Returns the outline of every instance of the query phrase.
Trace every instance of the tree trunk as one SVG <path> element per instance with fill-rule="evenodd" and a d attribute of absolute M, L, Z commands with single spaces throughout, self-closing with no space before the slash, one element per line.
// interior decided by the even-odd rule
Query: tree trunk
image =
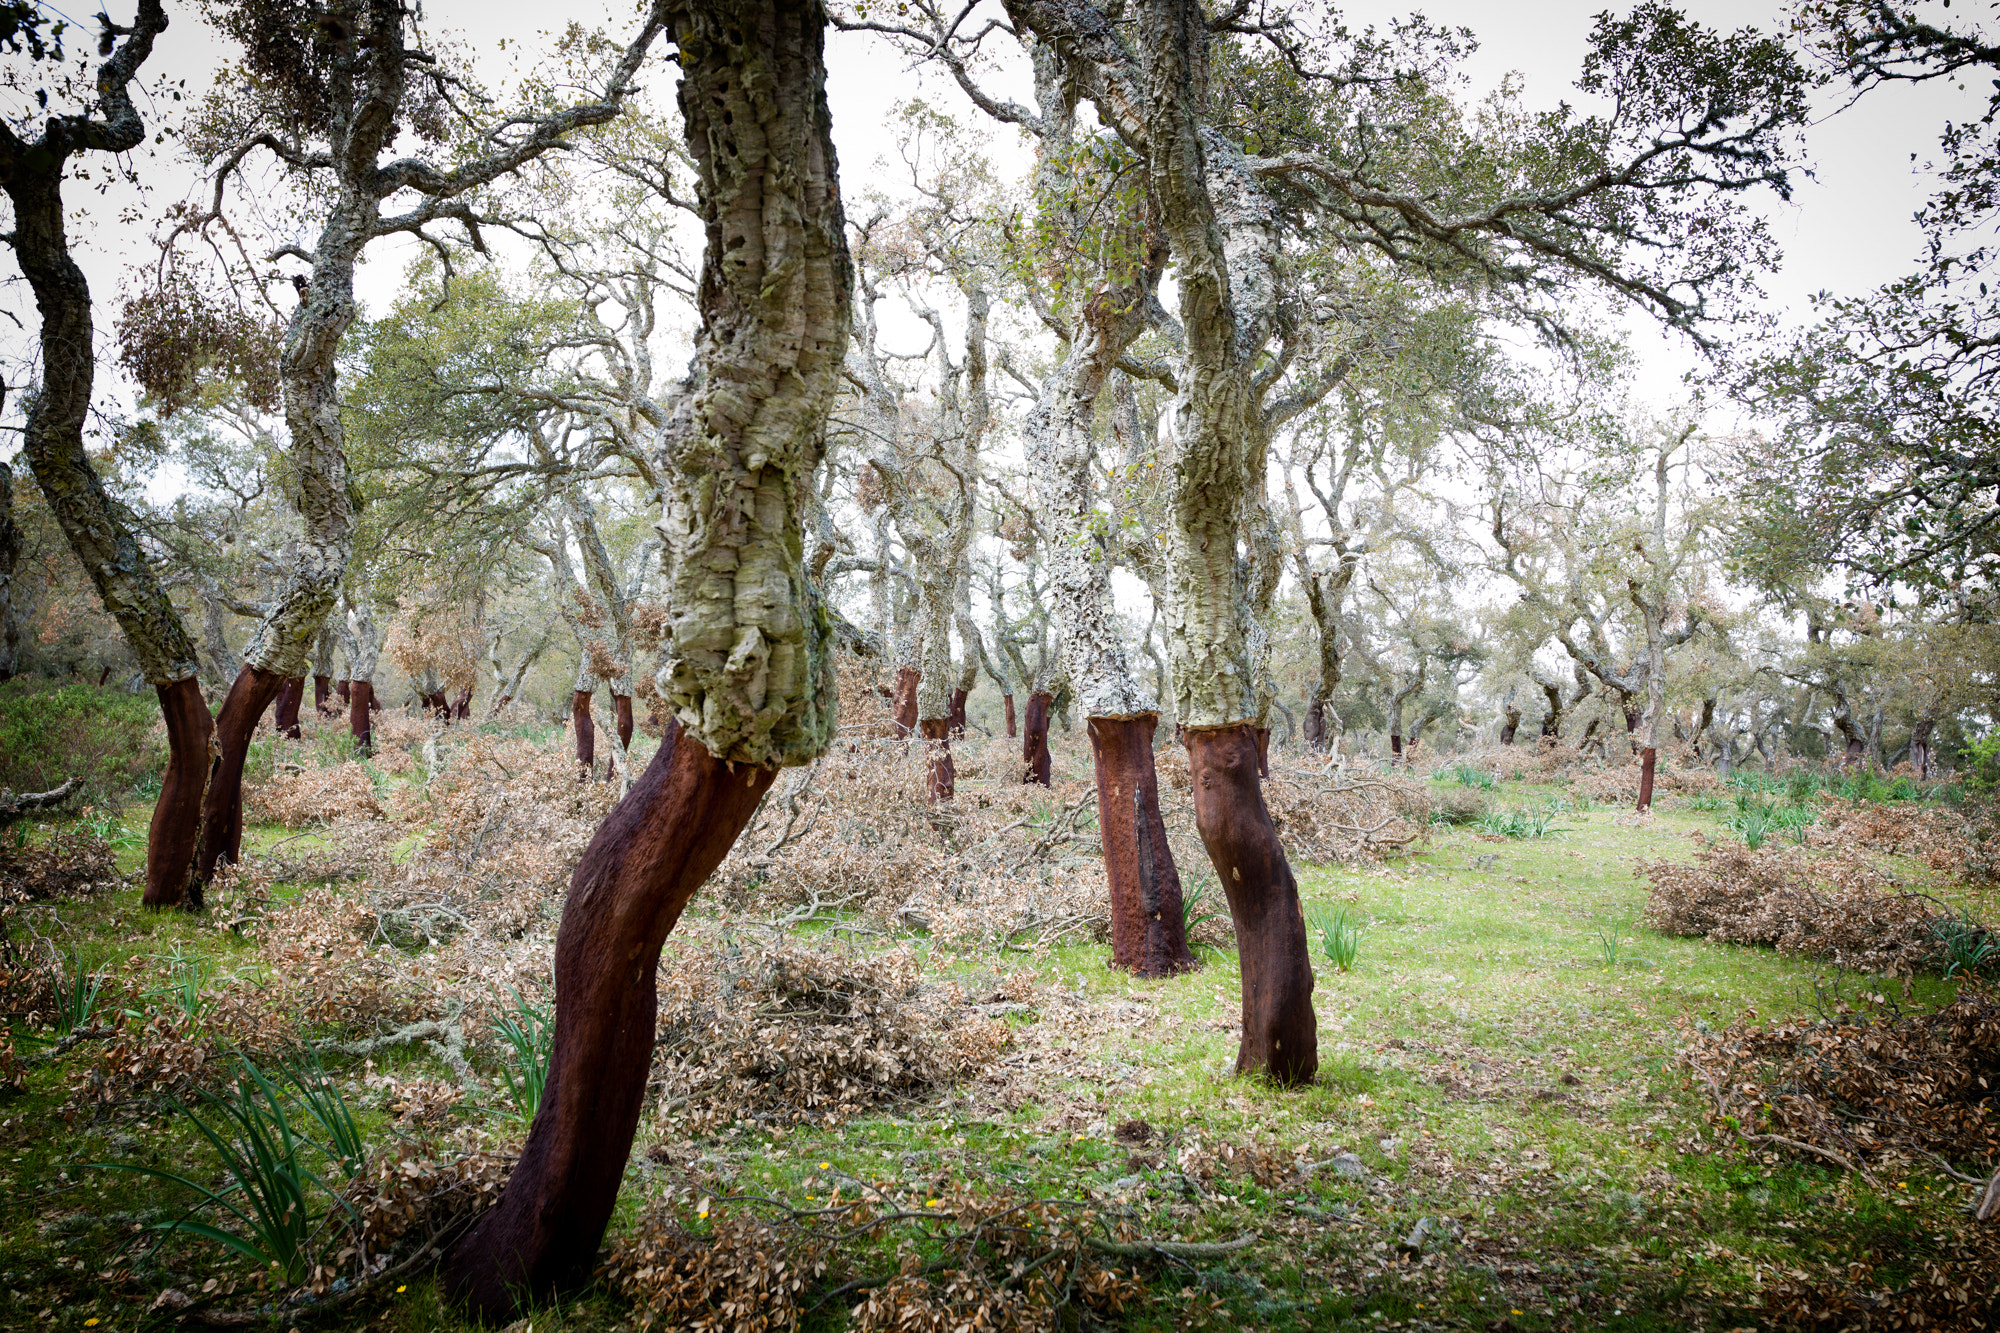
<path fill-rule="evenodd" d="M 1022 733 L 1024 773 L 1023 783 L 1048 787 L 1051 783 L 1051 757 L 1048 740 L 1052 695 L 1042 691 L 1034 691 L 1029 697 Z"/>
<path fill-rule="evenodd" d="M 1271 729 L 1267 726 L 1252 725 L 1251 730 L 1255 741 L 1257 769 L 1260 779 L 1269 778 L 1269 750 Z"/>
<path fill-rule="evenodd" d="M 634 733 L 634 717 L 632 696 L 628 694 L 613 694 L 617 734 L 621 750 L 629 751 L 632 737 Z"/>
<path fill-rule="evenodd" d="M 926 799 L 933 803 L 950 802 L 955 798 L 955 766 L 950 747 L 950 720 L 946 718 L 920 719 L 919 726 L 925 743 L 926 757 Z"/>
<path fill-rule="evenodd" d="M 204 885 L 212 878 L 217 861 L 235 862 L 239 859 L 243 821 L 241 781 L 249 744 L 265 711 L 286 685 L 287 678 L 251 665 L 242 666 L 215 720 L 214 753 L 202 809 L 203 832 L 196 879 Z"/>
<path fill-rule="evenodd" d="M 338 716 L 338 710 L 329 706 L 328 701 L 332 693 L 330 676 L 322 674 L 317 674 L 313 676 L 316 713 L 322 717 Z"/>
<path fill-rule="evenodd" d="M 1910 743 L 1911 764 L 1919 780 L 1928 780 L 1931 775 L 1931 741 L 1936 725 L 1936 718 L 1926 717 L 1918 720 L 1913 728 Z"/>
<path fill-rule="evenodd" d="M 1111 907 L 1113 964 L 1143 977 L 1160 977 L 1194 969 L 1197 964 L 1185 938 L 1182 888 L 1160 811 L 1153 746 L 1157 715 L 1130 718 L 1089 718 L 1086 726 L 1092 742 L 1099 815 Z"/>
<path fill-rule="evenodd" d="M 1305 745 L 1309 752 L 1320 753 L 1326 749 L 1325 700 L 1316 691 L 1307 702 L 1302 730 Z"/>
<path fill-rule="evenodd" d="M 0 682 L 10 679 L 17 673 L 23 609 L 15 593 L 17 572 L 22 545 L 19 529 L 14 519 L 13 472 L 4 462 L 0 462 Z"/>
<path fill-rule="evenodd" d="M 950 737 L 954 739 L 963 739 L 967 728 L 966 707 L 969 691 L 963 687 L 952 690 L 949 701 L 947 719 Z"/>
<path fill-rule="evenodd" d="M 334 682 L 334 692 L 339 701 L 341 708 L 345 709 L 352 705 L 352 680 L 347 677 Z"/>
<path fill-rule="evenodd" d="M 1514 744 L 1522 714 L 1520 708 L 1511 704 L 1505 706 L 1503 726 L 1500 733 L 1500 743 L 1509 746 Z"/>
<path fill-rule="evenodd" d="M 574 690 L 572 697 L 571 714 L 575 736 L 575 752 L 581 780 L 588 781 L 594 775 L 594 749 L 595 727 L 591 714 L 592 690 Z"/>
<path fill-rule="evenodd" d="M 210 744 L 215 726 L 197 679 L 191 676 L 155 686 L 168 734 L 169 758 L 149 828 L 144 905 L 159 908 L 184 905 L 193 910 L 202 906 L 201 882 L 194 875 L 201 838 L 201 816 L 210 767 Z"/>
<path fill-rule="evenodd" d="M 920 677 L 917 668 L 906 665 L 898 668 L 894 685 L 893 710 L 896 736 L 900 738 L 916 734 L 918 721 L 917 710 L 918 689 Z"/>
<path fill-rule="evenodd" d="M 1005 722 L 1005 734 L 1008 739 L 1017 739 L 1017 725 L 1015 703 L 1015 697 L 1012 693 L 1003 694 Z"/>
<path fill-rule="evenodd" d="M 356 755 L 364 757 L 372 754 L 372 720 L 370 715 L 374 702 L 372 682 L 364 678 L 348 681 L 349 716 L 350 730 Z"/>
<path fill-rule="evenodd" d="M 1257 774 L 1257 743 L 1249 724 L 1187 731 L 1196 822 L 1211 862 L 1228 899 L 1238 942 L 1242 984 L 1242 1031 L 1237 1073 L 1263 1073 L 1282 1085 L 1310 1082 L 1317 1069 L 1316 1020 L 1311 1001 L 1313 986 L 1308 939 L 1294 879 L 1263 798 Z"/>
<path fill-rule="evenodd" d="M 639 782 L 600 827 L 573 874 L 556 946 L 554 1054 L 539 1110 L 502 1199 L 453 1250 L 443 1266 L 446 1285 L 489 1322 L 505 1321 L 524 1297 L 553 1290 L 588 1272 L 614 1205 L 644 1100 L 655 1038 L 657 965 L 663 943 L 687 904 L 744 829 L 778 770 L 727 764 L 715 758 L 671 719 L 659 750 Z"/>
<path fill-rule="evenodd" d="M 1651 807 L 1655 780 L 1657 756 L 1657 747 L 1648 746 L 1641 749 L 1641 768 L 1636 811 L 1642 813 L 1647 812 Z"/>
<path fill-rule="evenodd" d="M 278 733 L 290 739 L 301 739 L 300 709 L 303 701 L 304 681 L 303 676 L 286 679 L 277 697 L 274 715 L 274 726 Z"/>
<path fill-rule="evenodd" d="M 469 720 L 473 695 L 473 687 L 467 685 L 459 693 L 454 703 L 452 716 L 454 720 L 462 721 Z M 629 697 L 626 707 L 629 714 Z M 629 726 L 625 729 L 629 735 Z"/>
<path fill-rule="evenodd" d="M 1391 768 L 1402 759 L 1404 753 L 1403 738 L 1399 733 L 1393 732 L 1389 736 L 1392 753 Z"/>

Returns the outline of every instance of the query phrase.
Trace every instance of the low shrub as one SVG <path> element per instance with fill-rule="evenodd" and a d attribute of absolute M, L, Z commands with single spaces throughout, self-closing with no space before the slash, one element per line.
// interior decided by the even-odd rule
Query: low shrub
<path fill-rule="evenodd" d="M 1476 787 L 1445 787 L 1432 793 L 1433 820 L 1448 825 L 1462 825 L 1476 823 L 1487 817 L 1492 812 L 1492 803 L 1483 790 Z"/>
<path fill-rule="evenodd" d="M 72 776 L 84 780 L 80 799 L 101 803 L 124 798 L 163 770 L 167 756 L 164 727 L 155 696 L 74 683 L 61 684 L 36 677 L 19 677 L 0 683 L 0 789 L 35 793 L 53 789 Z"/>

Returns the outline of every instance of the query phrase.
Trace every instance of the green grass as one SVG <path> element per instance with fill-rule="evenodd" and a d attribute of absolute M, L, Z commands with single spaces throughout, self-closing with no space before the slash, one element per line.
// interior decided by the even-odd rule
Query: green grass
<path fill-rule="evenodd" d="M 1720 1150 L 1676 1060 L 1683 1026 L 1812 1013 L 1820 977 L 1811 961 L 1649 932 L 1634 860 L 1688 857 L 1692 831 L 1719 836 L 1731 811 L 1694 812 L 1669 802 L 1642 824 L 1611 808 L 1565 813 L 1561 838 L 1482 839 L 1477 829 L 1436 830 L 1424 854 L 1380 867 L 1297 867 L 1308 918 L 1356 927 L 1366 946 L 1345 972 L 1315 953 L 1320 1078 L 1309 1088 L 1283 1089 L 1233 1076 L 1241 979 L 1234 952 L 1205 950 L 1200 972 L 1148 982 L 1106 968 L 1101 946 L 1061 947 L 1039 958 L 1035 1012 L 1009 1018 L 1039 1061 L 1017 1104 L 979 1082 L 836 1126 L 782 1131 L 740 1125 L 654 1161 L 643 1151 L 657 1132 L 643 1124 L 613 1228 L 629 1225 L 645 1198 L 696 1177 L 712 1195 L 763 1193 L 813 1207 L 844 1181 L 862 1180 L 919 1206 L 953 1182 L 1080 1200 L 1148 1235 L 1208 1239 L 1258 1233 L 1245 1256 L 1158 1273 L 1125 1328 L 1203 1327 L 1192 1311 L 1215 1301 L 1207 1326 L 1283 1331 L 1393 1327 L 1668 1329 L 1757 1325 L 1760 1273 L 1888 1256 L 1887 1273 L 1960 1216 L 1967 1190 L 1922 1171 L 1871 1187 L 1815 1165 Z M 0 1326 L 131 1327 L 161 1285 L 199 1283 L 217 1271 L 217 1246 L 185 1234 L 140 1257 L 189 1196 L 169 1180 L 85 1170 L 90 1161 L 125 1161 L 214 1183 L 215 1150 L 175 1115 L 62 1124 L 69 1058 L 31 1068 L 27 1094 L 0 1102 Z M 256 954 L 232 937 L 181 917 L 140 913 L 134 890 L 62 911 L 82 968 L 168 967 L 146 1004 L 163 1013 L 186 1013 L 189 977 L 255 976 Z M 319 1328 L 469 1329 L 424 1277 Z M 1350 1152 L 1366 1174 L 1259 1179 L 1219 1156 L 1225 1149 L 1321 1163 Z M 630 1317 L 595 1290 L 536 1313 L 536 1330 L 608 1328 Z M 1017 955 L 956 953 L 913 940 L 931 978 L 967 976 L 1028 962 Z M 520 1132 L 501 1068 L 481 1066 L 496 1091 L 459 1112 L 502 1135 Z M 1972 921 L 1995 918 L 1989 896 L 1940 887 L 1911 862 L 1897 872 L 1932 887 Z M 1458 1236 L 1419 1263 L 1396 1249 L 1423 1217 Z M 1507 783 L 1502 794 L 1517 812 L 1552 812 L 1558 788 Z M 397 1132 L 377 1106 L 356 1105 L 357 1132 L 376 1142 Z M 443 1074 L 433 1057 L 415 1049 L 381 1056 L 384 1066 Z M 1116 1126 L 1139 1118 L 1157 1131 L 1143 1148 L 1115 1140 Z M 1914 983 L 1918 1003 L 1948 996 L 1954 984 L 1933 976 Z M 1181 1160 L 1223 1163 L 1206 1184 L 1186 1184 Z M 1067 1027 L 1079 992 L 1088 1014 L 1129 1016 Z M 845 1260 L 861 1270 L 894 1258 L 861 1248 Z M 290 834 L 251 829 L 253 847 Z M 822 1314 L 807 1327 L 834 1331 L 840 1319 Z M 690 915 L 714 917 L 722 909 L 701 899 Z M 1180 867 L 1191 886 L 1205 867 Z"/>

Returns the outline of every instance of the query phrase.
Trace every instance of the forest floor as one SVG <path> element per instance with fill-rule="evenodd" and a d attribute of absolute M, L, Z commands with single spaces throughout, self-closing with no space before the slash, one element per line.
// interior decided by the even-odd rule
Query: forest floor
<path fill-rule="evenodd" d="M 697 1234 L 735 1211 L 784 1224 L 771 1199 L 804 1211 L 864 1195 L 921 1215 L 972 1195 L 1071 1201 L 1126 1237 L 1187 1242 L 1251 1241 L 1239 1250 L 1144 1263 L 1129 1299 L 1065 1312 L 1079 1327 L 1319 1329 L 1729 1329 L 1761 1325 L 1762 1289 L 1772 1278 L 1912 1256 L 1969 1221 L 1970 1188 L 1925 1170 L 1866 1181 L 1828 1166 L 1723 1146 L 1678 1057 L 1691 1032 L 1742 1020 L 1822 1014 L 1866 987 L 1810 959 L 1657 934 L 1645 927 L 1638 860 L 1688 860 L 1699 837 L 1728 836 L 1718 817 L 1675 800 L 1646 818 L 1601 806 L 1575 811 L 1563 785 L 1504 783 L 1494 795 L 1500 807 L 1560 811 L 1543 836 L 1508 839 L 1470 827 L 1436 829 L 1421 852 L 1376 865 L 1298 868 L 1304 900 L 1346 910 L 1362 930 L 1352 971 L 1316 957 L 1320 1066 L 1315 1085 L 1285 1090 L 1234 1076 L 1239 980 L 1233 952 L 1205 947 L 1199 972 L 1148 982 L 1106 969 L 1101 944 L 993 954 L 910 939 L 926 983 L 952 981 L 1008 1024 L 1008 1043 L 983 1071 L 939 1093 L 820 1126 L 734 1126 L 635 1148 L 612 1240 L 661 1199 Z M 186 1208 L 184 1187 L 109 1165 L 162 1167 L 220 1185 L 215 1155 L 161 1099 L 103 1116 L 69 1105 L 80 1063 L 101 1055 L 86 1042 L 51 1058 L 28 1055 L 25 1092 L 0 1097 L 0 1329 L 167 1328 L 179 1310 L 157 1304 L 166 1287 L 254 1310 L 251 1268 L 206 1240 L 147 1229 Z M 59 909 L 62 938 L 80 961 L 152 977 L 148 1003 L 172 1005 L 174 988 L 256 976 L 256 949 L 203 919 L 143 912 L 131 886 Z M 465 1327 L 421 1272 L 337 1310 L 288 1313 L 275 1327 L 428 1330 Z M 519 1333 L 632 1326 L 632 1306 L 596 1287 L 530 1317 Z M 2000 918 L 1993 901 L 1904 861 L 1892 869 L 1983 920 Z M 454 1113 L 483 1121 L 497 1144 L 518 1140 L 523 1123 L 485 1105 Z M 410 1046 L 381 1056 L 384 1068 L 443 1074 L 437 1058 Z M 375 1141 L 400 1132 L 388 1113 L 355 1099 L 362 1131 Z M 145 808 L 122 810 L 121 861 L 135 865 Z M 842 1277 L 897 1263 L 887 1244 L 828 1269 Z M 810 1313 L 805 1328 L 848 1328 L 853 1297 Z M 1922 979 L 1897 996 L 1920 1005 L 1949 997 L 1952 984 Z M 727 909 L 711 901 L 693 909 L 682 933 L 726 924 Z M 259 825 L 253 850 L 298 835 Z M 359 1064 L 335 1072 L 358 1089 Z"/>

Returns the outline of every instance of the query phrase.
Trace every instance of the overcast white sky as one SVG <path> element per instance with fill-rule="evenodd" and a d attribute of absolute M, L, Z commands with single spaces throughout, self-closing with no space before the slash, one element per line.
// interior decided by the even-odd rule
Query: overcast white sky
<path fill-rule="evenodd" d="M 1767 284 L 1774 306 L 1803 318 L 1806 299 L 1821 288 L 1856 293 L 1909 270 L 1918 256 L 1920 239 L 1910 217 L 1929 189 L 1909 157 L 1927 158 L 1944 121 L 1979 103 L 1965 93 L 1941 87 L 1878 92 L 1859 108 L 1822 120 L 1809 135 L 1817 179 L 1799 181 L 1793 205 L 1768 204 L 1773 225 L 1788 254 L 1786 264 Z M 1511 70 L 1523 74 L 1530 106 L 1576 96 L 1571 82 L 1580 66 L 1592 15 L 1603 0 L 1558 0 L 1503 6 L 1464 0 L 1422 6 L 1432 20 L 1473 29 L 1482 46 L 1465 70 L 1482 92 Z M 849 199 L 864 193 L 878 161 L 894 147 L 888 127 L 895 103 L 918 94 L 978 121 L 954 86 L 935 71 L 916 70 L 872 37 L 832 34 L 829 94 Z M 479 52 L 489 81 L 546 48 L 551 7 L 522 0 L 432 0 L 423 8 L 428 31 L 457 30 Z M 125 266 L 145 255 L 149 229 L 117 226 L 118 198 L 73 190 L 76 246 L 100 303 L 99 328 L 104 329 Z M 172 23 L 152 66 L 203 87 L 223 54 L 190 7 L 169 2 Z M 1692 357 L 1640 317 L 1629 322 L 1643 368 L 1637 390 L 1648 399 L 1669 399 Z M 1688 6 L 1696 19 L 1714 25 L 1781 26 L 1782 10 L 1771 3 L 1729 5 L 1700 0 Z M 379 244 L 362 276 L 363 299 L 376 307 L 393 292 L 409 250 Z M 156 201 L 183 196 L 192 180 L 182 164 L 164 156 L 135 164 L 160 185 Z M 634 6 L 590 0 L 561 14 L 586 23 L 604 22 L 617 33 L 633 27 Z M 995 126 L 995 164 L 1027 161 L 1015 130 Z M 1351 23 L 1383 22 L 1410 11 L 1385 5 L 1349 7 Z M 33 329 L 25 288 L 14 282 L 0 296 Z M 651 77 L 663 81 L 668 71 L 657 65 Z M 63 6 L 82 14 L 80 0 Z"/>

